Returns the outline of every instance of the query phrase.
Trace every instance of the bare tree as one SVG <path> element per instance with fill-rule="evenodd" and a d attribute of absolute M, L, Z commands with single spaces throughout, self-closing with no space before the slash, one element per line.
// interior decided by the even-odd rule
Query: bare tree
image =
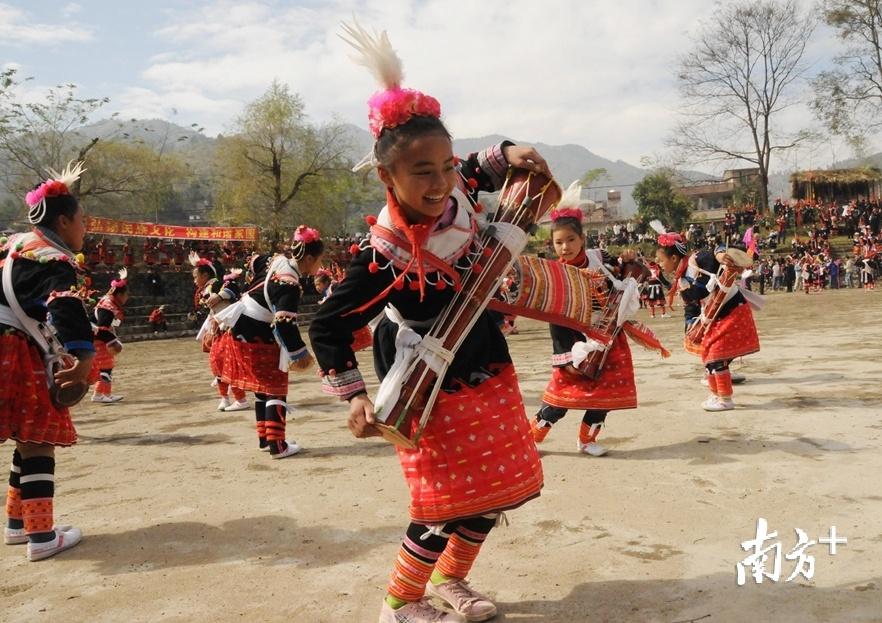
<path fill-rule="evenodd" d="M 821 6 L 823 17 L 827 24 L 835 29 L 846 46 L 842 54 L 834 58 L 835 68 L 820 73 L 814 81 L 815 96 L 812 106 L 818 117 L 833 133 L 848 139 L 857 149 L 868 132 L 878 129 L 882 123 L 882 3 L 878 0 L 825 0 Z"/>
<path fill-rule="evenodd" d="M 19 88 L 21 84 L 16 75 L 16 69 L 7 69 L 0 76 L 0 152 L 5 188 L 16 195 L 36 181 L 45 178 L 47 166 L 60 170 L 68 160 L 84 160 L 100 139 L 84 133 L 82 128 L 93 114 L 109 102 L 109 98 L 82 98 L 77 95 L 77 85 L 67 84 L 48 89 L 38 101 L 27 101 L 20 98 Z"/>
<path fill-rule="evenodd" d="M 711 161 L 747 162 L 759 169 L 760 210 L 767 210 L 769 168 L 773 153 L 793 148 L 810 136 L 805 131 L 787 137 L 778 124 L 779 113 L 797 102 L 799 83 L 805 72 L 804 53 L 817 21 L 810 12 L 800 9 L 794 0 L 745 0 L 720 6 L 711 21 L 703 24 L 692 50 L 680 59 L 677 76 L 684 105 L 684 117 L 667 143 L 679 151 L 685 162 Z"/>

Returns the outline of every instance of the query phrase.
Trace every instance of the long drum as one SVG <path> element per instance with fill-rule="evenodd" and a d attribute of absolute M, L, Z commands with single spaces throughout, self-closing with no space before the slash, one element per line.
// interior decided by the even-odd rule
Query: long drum
<path fill-rule="evenodd" d="M 537 221 L 560 201 L 562 193 L 558 184 L 547 176 L 521 169 L 510 168 L 498 198 L 498 207 L 476 250 L 478 259 L 463 279 L 460 287 L 416 349 L 417 356 L 408 369 L 397 402 L 388 409 L 378 405 L 377 426 L 386 439 L 402 447 L 413 449 L 426 426 L 450 361 L 501 284 L 516 258 L 524 249 Z"/>

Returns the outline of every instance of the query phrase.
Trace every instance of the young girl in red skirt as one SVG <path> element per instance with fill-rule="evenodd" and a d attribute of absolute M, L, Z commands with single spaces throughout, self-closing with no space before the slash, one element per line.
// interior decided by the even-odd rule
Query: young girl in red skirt
<path fill-rule="evenodd" d="M 324 247 L 317 230 L 301 225 L 294 234 L 290 258 L 283 254 L 254 256 L 250 261 L 249 272 L 252 277 L 250 288 L 239 302 L 216 314 L 215 320 L 233 328 L 221 336 L 224 359 L 222 381 L 234 387 L 254 392 L 256 424 L 260 449 L 269 451 L 272 458 L 281 459 L 297 454 L 302 448 L 292 440 L 286 440 L 288 370 L 302 371 L 309 368 L 313 361 L 300 335 L 297 325 L 297 312 L 302 293 L 301 279 L 311 275 L 320 268 Z"/>
<path fill-rule="evenodd" d="M 67 188 L 78 179 L 81 168 L 63 171 L 27 194 L 28 218 L 34 229 L 2 241 L 0 264 L 3 268 L 3 287 L 0 291 L 0 365 L 3 369 L 3 381 L 0 385 L 0 443 L 8 439 L 15 441 L 6 505 L 7 522 L 4 537 L 6 545 L 27 544 L 27 558 L 32 561 L 44 559 L 76 545 L 82 537 L 79 529 L 68 526 L 54 526 L 54 498 L 55 446 L 73 446 L 77 438 L 68 408 L 57 405 L 51 398 L 44 355 L 30 319 L 45 324 L 51 319 L 51 326 L 66 351 L 74 357 L 73 365 L 54 374 L 54 383 L 61 387 L 86 384 L 94 354 L 92 330 L 83 301 L 77 295 L 80 266 L 74 255 L 82 248 L 85 229 L 83 210 Z M 16 308 L 27 318 L 20 320 Z"/>
<path fill-rule="evenodd" d="M 223 271 L 222 267 L 192 252 L 189 259 L 193 268 L 192 275 L 196 290 L 195 303 L 198 309 L 202 308 L 207 315 L 196 338 L 201 341 L 203 352 L 209 353 L 209 365 L 220 399 L 217 411 L 238 411 L 250 409 L 245 391 L 237 387 L 232 387 L 222 379 L 226 340 L 222 339 L 226 328 L 216 320 L 215 314 L 219 313 L 240 299 L 240 292 L 236 282 L 240 272 L 220 277 Z M 230 392 L 233 396 L 233 402 L 229 400 Z"/>
<path fill-rule="evenodd" d="M 371 235 L 358 249 L 344 279 L 319 308 L 310 328 L 311 343 L 321 369 L 325 391 L 350 402 L 348 427 L 357 438 L 376 434 L 374 411 L 352 347 L 354 334 L 385 310 L 374 332 L 374 364 L 379 377 L 385 378 L 396 356 L 399 330 L 424 334 L 452 299 L 460 277 L 479 261 L 475 200 L 478 192 L 499 190 L 510 165 L 548 173 L 546 164 L 534 150 L 505 142 L 460 162 L 453 155 L 450 135 L 440 119 L 440 105 L 432 96 L 400 87 L 401 65 L 384 34 L 377 40 L 357 26 L 346 31 L 385 88 L 369 100 L 370 129 L 376 140 L 371 157 L 387 190 L 387 203 L 376 219 L 370 217 Z M 492 315 L 484 311 L 455 354 L 428 423 L 414 450 L 397 449 L 411 495 L 410 518 L 378 620 L 384 623 L 482 621 L 496 616 L 496 605 L 465 581 L 482 545 L 503 510 L 514 508 L 539 495 L 542 484 L 541 464 L 530 435 L 517 380 L 505 339 Z M 427 592 L 447 602 L 457 613 L 438 611 L 423 597 Z"/>
<path fill-rule="evenodd" d="M 758 336 L 750 306 L 742 293 L 738 289 L 738 281 L 731 287 L 736 289 L 723 304 L 716 317 L 710 324 L 698 347 L 686 350 L 701 357 L 705 370 L 705 378 L 711 394 L 701 405 L 704 410 L 714 412 L 734 409 L 732 375 L 730 369 L 731 362 L 736 358 L 758 352 L 760 348 Z M 726 247 L 719 247 L 715 250 L 702 249 L 690 256 L 687 251 L 685 241 L 680 234 L 664 232 L 658 235 L 657 261 L 663 270 L 675 274 L 671 288 L 678 290 L 684 302 L 687 332 L 695 322 L 700 322 L 702 313 L 701 305 L 710 295 L 708 288 L 712 276 L 716 276 L 723 266 L 732 262 L 726 255 Z"/>
<path fill-rule="evenodd" d="M 598 379 L 589 378 L 574 366 L 574 347 L 587 341 L 586 335 L 578 331 L 557 325 L 549 325 L 553 348 L 552 363 L 552 376 L 543 395 L 541 407 L 530 423 L 535 443 L 543 442 L 554 424 L 564 417 L 569 409 L 585 410 L 579 428 L 577 448 L 580 452 L 593 457 L 603 456 L 608 449 L 596 442 L 610 410 L 632 409 L 637 407 L 637 397 L 631 353 L 625 331 L 618 331 Z M 571 205 L 567 205 L 570 189 L 557 210 L 553 210 L 551 230 L 553 247 L 561 262 L 581 268 L 589 268 L 582 225 L 583 214 L 578 207 L 578 193 Z M 614 260 L 602 253 L 603 260 L 610 271 L 618 271 Z M 606 288 L 606 279 L 600 274 L 597 294 L 601 295 Z M 598 298 L 591 302 L 597 313 L 602 306 L 602 301 Z"/>
<path fill-rule="evenodd" d="M 122 351 L 123 346 L 116 333 L 117 329 L 125 318 L 123 308 L 128 300 L 127 270 L 123 268 L 119 273 L 119 278 L 112 280 L 110 289 L 99 301 L 94 310 L 95 325 L 94 342 L 96 355 L 92 363 L 90 382 L 96 385 L 91 400 L 102 404 L 112 404 L 123 400 L 123 396 L 117 396 L 112 393 L 112 378 L 116 355 Z"/>

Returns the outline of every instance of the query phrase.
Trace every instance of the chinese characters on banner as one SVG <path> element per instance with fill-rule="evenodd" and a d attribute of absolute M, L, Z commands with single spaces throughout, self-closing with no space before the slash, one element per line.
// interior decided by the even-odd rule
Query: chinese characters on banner
<path fill-rule="evenodd" d="M 158 224 L 123 221 L 99 217 L 88 216 L 86 220 L 86 231 L 90 234 L 101 234 L 128 237 L 149 237 L 169 239 L 188 240 L 233 241 L 256 242 L 258 238 L 258 232 L 257 227 L 221 227 L 217 226 L 205 227 L 164 225 Z"/>
<path fill-rule="evenodd" d="M 741 549 L 752 553 L 736 564 L 737 586 L 744 586 L 749 572 L 755 583 L 761 584 L 766 577 L 774 583 L 780 579 L 782 563 L 781 559 L 782 547 L 781 543 L 772 539 L 777 539 L 777 531 L 769 533 L 767 519 L 758 518 L 755 538 L 741 543 Z M 813 578 L 815 567 L 815 557 L 807 552 L 808 548 L 819 544 L 828 546 L 830 555 L 836 555 L 838 545 L 847 545 L 847 538 L 837 536 L 836 526 L 831 526 L 827 537 L 820 537 L 816 540 L 810 540 L 805 532 L 799 528 L 794 528 L 797 535 L 797 544 L 783 558 L 794 563 L 794 570 L 784 581 L 791 582 L 800 575 L 809 580 Z"/>

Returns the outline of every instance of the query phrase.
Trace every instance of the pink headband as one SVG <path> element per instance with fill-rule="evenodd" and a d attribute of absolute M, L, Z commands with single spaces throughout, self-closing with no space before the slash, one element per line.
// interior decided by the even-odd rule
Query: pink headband
<path fill-rule="evenodd" d="M 669 247 L 679 244 L 681 245 L 684 244 L 684 240 L 682 236 L 678 233 L 666 232 L 658 235 L 657 240 L 660 246 Z"/>
<path fill-rule="evenodd" d="M 303 244 L 308 244 L 312 242 L 320 240 L 320 234 L 318 230 L 301 224 L 296 230 L 293 237 L 294 242 L 299 242 Z"/>
<path fill-rule="evenodd" d="M 441 106 L 437 99 L 414 89 L 395 87 L 375 93 L 368 101 L 369 113 L 368 112 L 370 130 L 375 139 L 379 137 L 383 130 L 387 128 L 393 128 L 406 123 L 414 116 L 424 116 L 440 118 L 441 114 Z"/>
<path fill-rule="evenodd" d="M 552 221 L 556 221 L 562 218 L 572 218 L 577 220 L 581 224 L 583 220 L 583 212 L 577 208 L 561 208 L 550 211 L 550 217 Z"/>

